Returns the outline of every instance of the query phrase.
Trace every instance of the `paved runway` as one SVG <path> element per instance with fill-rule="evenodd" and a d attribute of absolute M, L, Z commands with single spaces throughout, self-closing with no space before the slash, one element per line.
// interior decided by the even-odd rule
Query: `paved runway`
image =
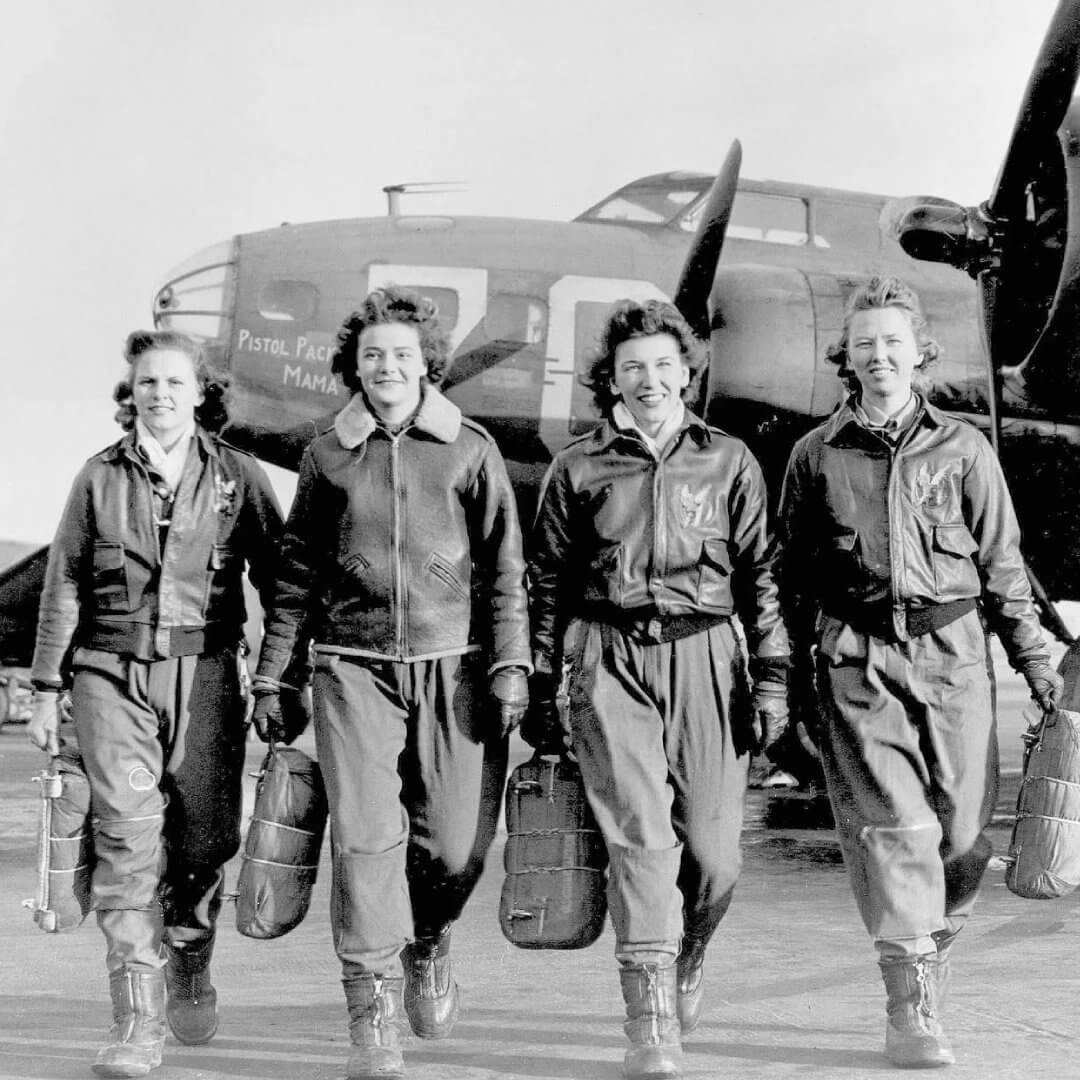
<path fill-rule="evenodd" d="M 859 922 L 831 831 L 802 828 L 765 829 L 767 796 L 752 791 L 744 841 L 745 869 L 732 907 L 707 957 L 707 1005 L 702 1026 L 686 1040 L 685 1077 L 853 1080 L 895 1074 L 882 1057 L 884 997 L 872 949 Z M 463 1011 L 452 1040 L 407 1042 L 407 1076 L 424 1080 L 617 1080 L 623 1050 L 622 1011 L 609 930 L 593 947 L 574 953 L 522 952 L 503 941 L 496 920 L 503 844 L 500 836 L 477 894 L 454 935 Z M 1000 862 L 994 860 L 971 926 L 957 947 L 955 987 L 947 1018 L 960 1063 L 940 1075 L 997 1080 L 1067 1080 L 1080 1077 L 1080 894 L 1054 902 L 1021 901 L 1006 890 Z M 57 1080 L 90 1076 L 89 1065 L 109 1021 L 102 941 L 93 922 L 65 935 L 44 935 L 19 905 L 34 892 L 34 838 L 38 796 L 30 778 L 43 763 L 18 726 L 0 731 L 0 1080 Z M 341 1076 L 347 1052 L 345 1011 L 328 929 L 326 852 L 310 917 L 288 937 L 263 943 L 238 936 L 228 909 L 214 970 L 223 1016 L 219 1034 L 208 1047 L 187 1048 L 169 1039 L 158 1080 L 327 1080 Z M 1021 683 L 999 663 L 1004 784 L 993 836 L 997 854 L 1006 852 L 1018 780 L 1025 694 Z M 252 771 L 257 769 L 262 749 L 253 742 L 248 756 Z"/>

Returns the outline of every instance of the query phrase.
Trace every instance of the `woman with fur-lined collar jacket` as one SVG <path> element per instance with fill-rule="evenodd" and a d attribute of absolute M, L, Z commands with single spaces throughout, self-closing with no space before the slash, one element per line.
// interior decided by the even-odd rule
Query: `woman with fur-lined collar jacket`
<path fill-rule="evenodd" d="M 457 989 L 450 970 L 450 929 L 477 883 L 497 822 L 507 757 L 507 735 L 525 710 L 530 659 L 521 538 L 514 496 L 495 441 L 435 388 L 448 366 L 448 347 L 430 300 L 389 287 L 371 294 L 343 326 L 333 368 L 354 395 L 329 430 L 306 450 L 286 535 L 283 561 L 255 683 L 257 717 L 273 722 L 282 671 L 302 626 L 315 641 L 313 696 L 318 754 L 330 808 L 334 877 L 331 924 L 342 968 L 352 1043 L 348 1078 L 401 1076 L 404 1069 L 397 1028 L 402 1000 L 413 1032 L 426 1039 L 448 1036 L 457 1014 Z"/>

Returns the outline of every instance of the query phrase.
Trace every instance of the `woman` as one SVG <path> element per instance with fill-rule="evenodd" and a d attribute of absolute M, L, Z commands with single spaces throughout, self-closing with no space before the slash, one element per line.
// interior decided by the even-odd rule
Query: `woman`
<path fill-rule="evenodd" d="M 630 1040 L 623 1071 L 630 1079 L 679 1076 L 680 1035 L 696 1027 L 702 1006 L 702 973 L 706 947 L 730 902 L 740 869 L 739 838 L 750 751 L 770 747 L 786 726 L 787 638 L 779 615 L 762 472 L 744 444 L 696 418 L 685 406 L 703 369 L 702 349 L 679 312 L 668 303 L 623 301 L 611 315 L 587 380 L 604 423 L 557 455 L 545 479 L 529 567 L 536 690 L 524 737 L 540 750 L 550 748 L 560 737 L 552 700 L 560 675 L 568 686 L 570 739 L 610 857 L 608 893 Z M 745 708 L 745 658 L 731 619 L 738 614 L 748 639 L 754 690 L 752 708 Z"/>
<path fill-rule="evenodd" d="M 216 995 L 208 973 L 222 888 L 222 867 L 239 849 L 245 705 L 238 672 L 245 616 L 242 576 L 245 563 L 266 604 L 283 522 L 266 474 L 253 459 L 229 447 L 215 436 L 225 420 L 226 377 L 212 368 L 199 342 L 173 331 L 133 332 L 125 345 L 129 373 L 115 391 L 124 438 L 87 461 L 75 480 L 49 554 L 32 670 L 35 697 L 29 738 L 49 754 L 59 751 L 59 692 L 70 682 L 76 735 L 91 788 L 95 861 L 92 879 L 93 904 L 106 941 L 114 1024 L 92 1067 L 96 1074 L 113 1077 L 142 1076 L 160 1064 L 167 1020 L 180 1042 L 206 1043 L 217 1029 Z"/>
<path fill-rule="evenodd" d="M 303 629 L 314 641 L 313 699 L 318 756 L 330 807 L 334 881 L 331 922 L 350 1018 L 349 1080 L 404 1075 L 398 1029 L 402 1007 L 415 1034 L 424 1039 L 449 1036 L 458 1012 L 458 993 L 451 970 L 450 931 L 477 883 L 495 830 L 507 757 L 507 736 L 525 710 L 530 663 L 523 560 L 515 500 L 501 455 L 490 434 L 466 418 L 437 388 L 449 368 L 449 346 L 431 300 L 391 286 L 372 292 L 342 326 L 332 368 L 353 395 L 326 432 L 309 444 L 288 523 L 279 579 L 254 683 L 256 723 L 276 716 L 283 669 Z"/>
<path fill-rule="evenodd" d="M 1053 709 L 1063 682 L 1050 663 L 1020 550 L 1020 533 L 1006 482 L 988 441 L 972 424 L 936 409 L 925 397 L 926 371 L 939 355 L 914 292 L 896 277 L 873 278 L 851 293 L 840 340 L 828 354 L 851 393 L 844 405 L 793 447 L 781 495 L 785 596 L 798 672 L 815 671 L 825 720 L 817 738 L 848 874 L 864 925 L 873 939 L 887 996 L 886 1056 L 895 1067 L 937 1067 L 954 1062 L 953 1050 L 940 1021 L 953 944 L 971 913 L 993 846 L 987 834 L 998 792 L 998 757 L 993 680 L 987 664 L 987 628 L 994 631 L 1042 709 Z"/>

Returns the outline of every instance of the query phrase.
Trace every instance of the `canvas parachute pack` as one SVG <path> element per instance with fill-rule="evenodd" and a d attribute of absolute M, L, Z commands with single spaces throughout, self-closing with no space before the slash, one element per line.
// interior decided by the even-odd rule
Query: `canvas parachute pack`
<path fill-rule="evenodd" d="M 1016 895 L 1031 899 L 1052 899 L 1069 895 L 1080 883 L 1080 712 L 1059 709 L 1047 715 L 1042 723 L 1023 736 L 1027 745 L 1014 827 L 1007 860 L 1006 885 Z"/>
<path fill-rule="evenodd" d="M 38 832 L 37 895 L 23 904 L 31 910 L 36 924 L 45 932 L 54 933 L 80 926 L 91 907 L 91 874 L 93 866 L 93 843 L 90 812 L 90 787 L 78 752 L 64 748 L 33 780 L 40 785 L 41 802 Z"/>
<path fill-rule="evenodd" d="M 259 774 L 254 807 L 245 841 L 236 897 L 236 926 L 241 935 L 259 939 L 277 938 L 295 928 L 307 914 L 316 877 L 328 810 L 327 801 L 318 763 L 298 748 L 270 744 Z"/>
<path fill-rule="evenodd" d="M 579 767 L 571 757 L 535 755 L 512 771 L 506 789 L 505 808 L 508 837 L 504 851 L 505 877 L 500 899 L 499 918 L 503 935 L 516 946 L 528 949 L 577 949 L 593 943 L 602 933 L 606 915 L 606 847 L 587 801 Z"/>

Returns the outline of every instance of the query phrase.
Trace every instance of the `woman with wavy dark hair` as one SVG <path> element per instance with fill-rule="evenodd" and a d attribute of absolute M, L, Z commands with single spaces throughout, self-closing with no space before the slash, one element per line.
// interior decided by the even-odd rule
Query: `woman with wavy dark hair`
<path fill-rule="evenodd" d="M 431 299 L 390 285 L 369 294 L 342 327 L 332 369 L 353 394 L 328 431 L 311 442 L 304 456 L 286 531 L 281 568 L 254 684 L 256 721 L 276 714 L 283 670 L 302 630 L 312 638 L 315 661 L 312 689 L 316 743 L 329 803 L 334 881 L 331 922 L 349 1016 L 348 1080 L 403 1076 L 405 1065 L 398 1034 L 403 1011 L 414 1034 L 432 1039 L 449 1037 L 458 1015 L 458 993 L 451 966 L 451 931 L 477 883 L 496 828 L 507 759 L 507 736 L 524 711 L 530 662 L 522 550 L 515 498 L 495 440 L 437 389 L 449 366 L 450 350 Z"/>
<path fill-rule="evenodd" d="M 86 462 L 74 483 L 49 554 L 32 671 L 35 694 L 29 738 L 48 754 L 59 754 L 59 692 L 70 686 L 75 732 L 92 793 L 95 860 L 92 875 L 93 905 L 106 940 L 114 1023 L 92 1069 L 108 1078 L 141 1076 L 160 1065 L 166 1022 L 181 1043 L 205 1044 L 217 1030 L 216 996 L 209 969 L 226 863 L 239 848 L 246 709 L 239 669 L 245 614 L 242 578 L 245 565 L 267 605 L 283 522 L 267 477 L 256 461 L 223 443 L 214 433 L 225 423 L 227 378 L 213 367 L 199 341 L 174 331 L 139 331 L 128 336 L 124 354 L 130 370 L 113 392 L 124 437 Z"/>
<path fill-rule="evenodd" d="M 771 746 L 786 727 L 787 638 L 780 618 L 762 472 L 744 443 L 704 423 L 686 407 L 704 368 L 704 348 L 676 308 L 662 301 L 625 301 L 611 312 L 596 356 L 585 378 L 604 423 L 556 455 L 544 482 L 529 565 L 534 675 L 533 704 L 522 734 L 539 752 L 558 750 L 564 730 L 555 702 L 560 683 L 568 699 L 569 738 L 609 854 L 608 897 L 627 1019 L 624 1075 L 630 1080 L 680 1076 L 681 1038 L 697 1026 L 703 1009 L 705 951 L 731 901 L 740 870 L 739 838 L 750 753 Z M 752 693 L 746 679 L 747 655 L 734 628 L 737 615 L 747 636 Z"/>

